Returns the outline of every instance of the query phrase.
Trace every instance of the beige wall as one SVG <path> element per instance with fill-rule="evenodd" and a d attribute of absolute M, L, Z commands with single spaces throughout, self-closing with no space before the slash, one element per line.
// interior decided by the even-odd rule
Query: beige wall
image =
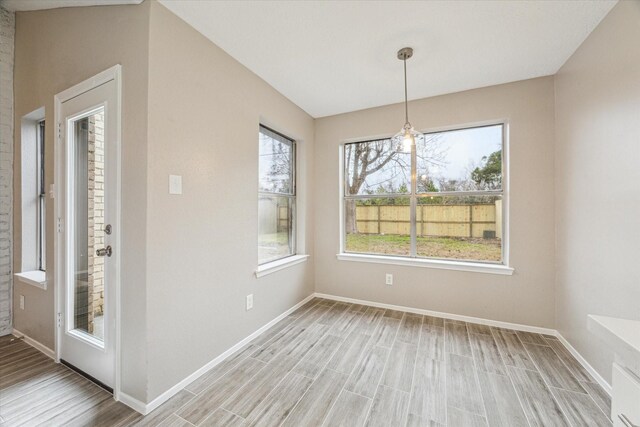
<path fill-rule="evenodd" d="M 425 268 L 338 261 L 335 254 L 339 252 L 339 145 L 344 141 L 390 135 L 401 127 L 403 119 L 403 106 L 399 104 L 323 118 L 316 120 L 315 173 L 315 280 L 316 292 L 510 322 L 553 328 L 554 324 L 554 158 L 554 86 L 552 76 L 414 101 L 410 103 L 410 118 L 417 129 L 424 130 L 504 119 L 509 122 L 510 196 L 510 264 L 515 270 L 514 276 L 506 276 Z M 385 273 L 394 273 L 394 286 L 385 285 Z"/>
<path fill-rule="evenodd" d="M 596 314 L 640 320 L 640 243 L 640 48 L 640 1 L 620 1 L 560 70 L 556 77 L 556 211 L 557 233 L 557 301 L 556 308 L 557 328 L 606 380 L 610 381 L 613 356 L 604 344 L 587 331 L 587 314 Z"/>
<path fill-rule="evenodd" d="M 16 124 L 26 114 L 45 105 L 47 123 L 53 123 L 53 95 L 115 64 L 123 65 L 122 239 L 123 391 L 137 399 L 148 402 L 313 292 L 312 260 L 258 280 L 253 274 L 257 266 L 257 173 L 258 123 L 263 123 L 298 140 L 298 207 L 300 252 L 310 253 L 313 247 L 310 179 L 313 170 L 309 155 L 313 149 L 313 119 L 158 3 L 148 1 L 138 6 L 74 8 L 18 13 L 16 41 Z M 26 310 L 15 310 L 15 328 L 54 349 L 53 203 L 48 203 L 47 228 L 48 289 L 44 291 L 16 282 L 14 308 L 19 295 L 26 296 Z M 54 126 L 48 125 L 46 139 L 47 186 L 53 182 Z M 183 175 L 184 195 L 168 196 L 168 174 Z M 20 167 L 15 170 L 16 186 L 15 218 L 20 218 Z M 16 229 L 14 253 L 21 254 L 20 221 L 14 221 Z M 246 313 L 244 306 L 247 294 L 254 294 L 254 309 Z M 14 266 L 19 272 L 20 256 L 16 256 Z M 14 162 L 20 164 L 19 147 Z M 21 146 L 17 136 L 15 147 Z"/>
<path fill-rule="evenodd" d="M 149 69 L 149 120 L 147 246 L 149 391 L 147 397 L 151 400 L 313 292 L 312 262 L 309 261 L 259 279 L 253 275 L 257 266 L 258 154 L 258 125 L 262 123 L 298 140 L 298 168 L 299 218 L 305 226 L 300 230 L 309 252 L 312 247 L 311 181 L 314 123 L 313 119 L 232 58 L 158 3 L 151 3 Z M 168 178 L 170 174 L 183 175 L 183 195 L 168 195 Z M 245 311 L 245 296 L 254 294 L 254 310 Z"/>
<path fill-rule="evenodd" d="M 146 371 L 145 266 L 146 222 L 147 106 L 148 32 L 149 3 L 136 6 L 89 7 L 57 9 L 33 12 L 18 12 L 16 16 L 15 59 L 15 129 L 20 129 L 21 117 L 43 106 L 46 110 L 46 187 L 54 181 L 54 95 L 118 63 L 123 66 L 122 156 L 122 248 L 115 248 L 122 252 L 122 308 L 123 392 L 143 400 L 146 396 Z M 54 349 L 54 294 L 56 287 L 53 265 L 54 219 L 53 201 L 47 198 L 47 274 L 48 286 L 46 291 L 14 280 L 14 327 L 50 348 Z M 20 134 L 16 131 L 14 166 L 14 271 L 21 272 L 21 171 Z M 19 294 L 26 297 L 25 309 L 20 311 L 18 302 Z"/>

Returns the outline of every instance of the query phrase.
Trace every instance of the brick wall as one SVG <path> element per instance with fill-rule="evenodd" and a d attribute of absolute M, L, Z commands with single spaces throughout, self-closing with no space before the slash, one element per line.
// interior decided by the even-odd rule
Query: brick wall
<path fill-rule="evenodd" d="M 0 8 L 0 336 L 10 333 L 12 329 L 12 240 L 13 171 L 13 87 L 14 49 L 15 17 L 13 13 Z"/>
<path fill-rule="evenodd" d="M 11 332 L 12 273 L 11 268 L 13 262 L 12 258 L 13 210 L 13 43 L 15 31 L 15 17 L 13 13 L 0 8 L 0 335 L 5 335 Z"/>
<path fill-rule="evenodd" d="M 93 317 L 103 315 L 104 287 L 104 257 L 96 257 L 95 250 L 105 247 L 104 218 L 104 111 L 89 117 L 88 140 L 88 217 L 89 221 L 88 228 L 88 245 L 90 249 L 88 257 L 88 302 L 89 332 L 93 332 Z"/>

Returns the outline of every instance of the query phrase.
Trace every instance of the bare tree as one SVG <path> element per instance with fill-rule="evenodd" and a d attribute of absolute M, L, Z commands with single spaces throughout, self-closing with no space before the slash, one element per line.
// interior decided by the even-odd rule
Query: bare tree
<path fill-rule="evenodd" d="M 263 138 L 261 134 L 261 144 L 263 144 L 265 154 L 262 154 L 261 164 L 267 165 L 267 170 L 261 173 L 259 187 L 260 191 L 283 193 L 287 194 L 291 192 L 293 183 L 291 173 L 291 157 L 293 153 L 293 146 L 267 136 Z"/>
<path fill-rule="evenodd" d="M 367 142 L 347 144 L 345 148 L 345 160 L 346 186 L 345 190 L 347 195 L 375 194 L 377 189 L 398 189 L 401 185 L 410 189 L 411 175 L 411 154 L 397 151 L 389 138 Z M 438 166 L 443 164 L 446 152 L 441 146 L 439 135 L 426 135 L 424 143 L 416 144 L 418 162 L 421 169 L 420 173 L 424 182 L 431 182 L 436 178 L 429 175 L 430 166 Z M 357 233 L 356 212 L 357 200 L 347 199 L 345 203 L 345 224 L 347 233 Z"/>

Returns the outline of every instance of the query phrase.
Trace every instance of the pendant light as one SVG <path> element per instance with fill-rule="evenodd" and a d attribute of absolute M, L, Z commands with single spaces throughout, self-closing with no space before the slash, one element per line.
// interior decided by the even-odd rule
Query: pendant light
<path fill-rule="evenodd" d="M 417 139 L 421 139 L 423 135 L 415 130 L 409 121 L 408 112 L 407 83 L 406 61 L 413 56 L 413 49 L 410 47 L 406 47 L 399 50 L 397 54 L 397 58 L 403 61 L 404 69 L 404 83 L 405 105 L 405 124 L 401 130 L 392 138 L 392 143 L 396 150 L 407 153 L 411 152 L 412 147 L 415 146 Z"/>

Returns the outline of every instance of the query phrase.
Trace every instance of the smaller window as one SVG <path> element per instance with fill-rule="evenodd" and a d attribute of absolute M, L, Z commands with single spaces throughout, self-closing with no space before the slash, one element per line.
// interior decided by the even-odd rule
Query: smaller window
<path fill-rule="evenodd" d="M 294 141 L 264 126 L 260 126 L 259 133 L 259 183 L 258 206 L 258 260 L 260 265 L 296 254 L 295 226 L 296 206 L 295 171 L 296 146 Z"/>
<path fill-rule="evenodd" d="M 46 264 L 45 226 L 46 218 L 46 201 L 45 178 L 45 121 L 42 120 L 37 123 L 37 180 L 38 190 L 37 213 L 37 255 L 38 269 L 45 272 Z"/>
<path fill-rule="evenodd" d="M 46 266 L 46 203 L 45 128 L 45 111 L 42 107 L 22 117 L 20 131 L 20 142 L 21 174 L 20 178 L 21 194 L 20 206 L 21 214 L 21 236 L 20 273 L 34 272 L 43 277 Z"/>

